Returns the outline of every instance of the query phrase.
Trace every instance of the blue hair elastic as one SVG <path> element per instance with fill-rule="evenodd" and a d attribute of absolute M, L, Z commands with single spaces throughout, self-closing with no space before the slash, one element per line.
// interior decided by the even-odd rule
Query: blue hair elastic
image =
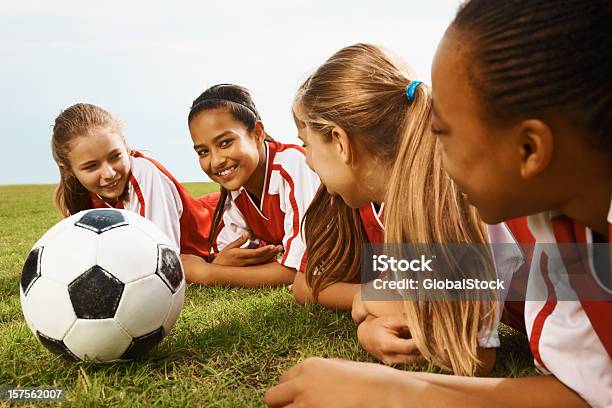
<path fill-rule="evenodd" d="M 421 84 L 422 84 L 422 81 L 414 80 L 416 81 L 413 81 L 406 87 L 405 92 L 408 99 L 411 103 L 414 100 L 417 87 Z"/>

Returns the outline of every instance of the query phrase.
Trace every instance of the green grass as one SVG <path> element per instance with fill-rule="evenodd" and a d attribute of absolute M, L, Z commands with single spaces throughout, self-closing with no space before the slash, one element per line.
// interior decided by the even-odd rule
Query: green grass
<path fill-rule="evenodd" d="M 78 407 L 159 405 L 164 406 L 261 406 L 263 394 L 287 368 L 309 356 L 335 357 L 363 361 L 373 361 L 359 348 L 350 314 L 324 310 L 315 306 L 304 308 L 298 305 L 285 288 L 253 290 L 188 286 L 183 311 L 169 337 L 143 359 L 128 363 L 100 365 L 68 362 L 49 353 L 30 332 L 21 314 L 18 283 L 23 261 L 36 240 L 60 218 L 53 205 L 53 185 L 26 185 L 22 186 L 0 186 L 0 363 L 0 386 L 23 387 L 63 387 L 68 396 L 61 405 Z M 515 376 L 532 375 L 534 371 L 525 337 L 504 326 L 501 333 L 502 342 L 493 376 Z M 196 196 L 216 190 L 216 186 L 204 183 L 186 183 L 187 188 Z"/>

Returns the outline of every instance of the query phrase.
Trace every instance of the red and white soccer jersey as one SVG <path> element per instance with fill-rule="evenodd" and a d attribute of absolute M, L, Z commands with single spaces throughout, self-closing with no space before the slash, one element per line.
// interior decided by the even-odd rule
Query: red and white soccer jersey
<path fill-rule="evenodd" d="M 305 150 L 300 146 L 270 141 L 265 142 L 266 165 L 265 178 L 260 203 L 256 204 L 244 187 L 229 193 L 225 204 L 222 223 L 219 228 L 215 242 L 215 251 L 219 251 L 246 232 L 250 240 L 243 246 L 258 246 L 264 243 L 284 246 L 284 254 L 279 261 L 282 265 L 303 271 L 305 266 L 305 246 L 301 232 L 302 219 L 319 186 L 319 177 L 306 165 Z"/>
<path fill-rule="evenodd" d="M 383 221 L 384 203 L 382 203 L 379 210 L 377 210 L 374 204 L 371 202 L 359 208 L 360 217 L 368 239 L 368 243 L 379 244 L 384 243 L 384 226 Z"/>
<path fill-rule="evenodd" d="M 514 273 L 524 264 L 525 260 L 521 252 L 518 248 L 517 243 L 510 231 L 510 228 L 504 223 L 493 225 L 488 225 L 488 232 L 489 242 L 493 244 L 503 244 L 498 246 L 495 245 L 492 247 L 501 249 L 494 254 L 495 266 L 497 276 L 506 282 L 510 282 Z M 384 222 L 383 218 L 384 210 L 384 202 L 378 211 L 373 203 L 369 203 L 358 209 L 369 242 L 373 244 L 380 244 L 384 243 Z M 500 318 L 502 311 L 506 294 L 506 291 L 499 291 L 498 295 L 499 303 L 498 313 L 490 331 L 481 329 L 478 334 L 478 343 L 480 347 L 487 348 L 499 347 L 500 343 L 498 331 Z M 513 244 L 511 247 L 506 244 Z"/>
<path fill-rule="evenodd" d="M 525 295 L 527 287 L 527 282 L 533 254 L 534 245 L 536 241 L 528 226 L 527 217 L 520 217 L 515 219 L 509 220 L 504 223 L 512 237 L 514 242 L 519 244 L 518 248 L 522 255 L 523 260 L 517 267 L 511 277 L 510 285 L 507 289 L 508 296 L 505 302 L 503 313 L 501 321 L 507 325 L 523 333 L 527 334 L 524 318 Z"/>
<path fill-rule="evenodd" d="M 209 194 L 199 198 L 193 198 L 189 193 L 162 165 L 138 152 L 133 152 L 130 157 L 131 171 L 128 186 L 129 199 L 125 202 L 118 203 L 117 208 L 124 208 L 137 213 L 151 221 L 163 231 L 183 254 L 190 254 L 206 258 L 210 253 L 209 239 L 213 213 L 219 198 L 219 193 Z M 92 193 L 92 203 L 94 208 L 110 207 L 111 206 Z"/>
<path fill-rule="evenodd" d="M 525 320 L 531 348 L 536 364 L 543 372 L 552 374 L 567 386 L 576 392 L 591 405 L 597 407 L 612 407 L 612 301 L 571 301 L 563 300 L 578 287 L 575 278 L 576 274 L 553 274 L 548 271 L 578 267 L 585 268 L 594 268 L 591 262 L 576 262 L 569 265 L 562 264 L 559 254 L 560 247 L 553 245 L 543 245 L 535 247 L 527 291 L 528 299 L 525 303 Z M 539 243 L 569 244 L 574 243 L 593 243 L 594 232 L 561 214 L 546 212 L 529 217 L 529 228 Z M 607 221 L 612 224 L 612 204 Z M 594 272 L 586 269 L 587 274 Z"/>

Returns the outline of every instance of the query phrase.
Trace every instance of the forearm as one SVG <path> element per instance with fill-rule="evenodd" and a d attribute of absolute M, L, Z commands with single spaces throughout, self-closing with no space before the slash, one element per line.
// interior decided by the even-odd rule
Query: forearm
<path fill-rule="evenodd" d="M 221 285 L 247 287 L 275 286 L 292 283 L 295 275 L 295 270 L 281 265 L 277 262 L 273 262 L 252 266 L 225 266 L 207 262 L 200 258 L 192 257 L 183 257 L 183 263 L 187 282 L 204 285 Z"/>
<path fill-rule="evenodd" d="M 521 407 L 527 407 L 536 406 L 541 408 L 556 407 L 588 407 L 587 403 L 574 392 L 563 384 L 552 375 L 517 378 L 480 378 L 417 372 L 403 372 L 405 375 L 425 381 L 437 389 L 452 391 L 456 395 L 457 401 L 453 406 L 462 406 L 457 403 L 468 400 L 468 396 L 487 401 L 494 406 Z M 431 402 L 436 402 L 436 393 L 429 397 L 435 399 Z"/>
<path fill-rule="evenodd" d="M 379 317 L 391 315 L 403 315 L 403 308 L 401 302 L 391 301 L 382 301 L 374 300 L 372 301 L 366 301 L 366 309 L 368 312 L 368 314 L 374 317 Z"/>
<path fill-rule="evenodd" d="M 351 310 L 353 298 L 356 292 L 359 291 L 360 285 L 351 283 L 339 282 L 334 283 L 319 292 L 317 299 L 314 298 L 311 288 L 307 284 L 304 273 L 298 273 L 293 284 L 293 289 L 294 297 L 300 304 L 309 303 L 317 303 L 326 308 L 340 310 Z"/>
<path fill-rule="evenodd" d="M 292 283 L 296 273 L 295 269 L 284 266 L 275 261 L 267 263 L 253 266 L 235 267 L 223 267 L 213 272 L 213 284 L 220 285 L 247 287 L 276 286 L 287 285 Z"/>
<path fill-rule="evenodd" d="M 502 402 L 491 400 L 482 395 L 475 394 L 471 395 L 467 393 L 416 378 L 403 375 L 404 378 L 398 378 L 388 390 L 391 399 L 395 402 L 394 406 L 435 407 L 445 407 L 450 406 L 458 408 L 489 408 L 493 406 L 501 408 L 505 408 L 509 407 L 503 400 Z M 406 371 L 401 374 L 408 374 Z"/>
<path fill-rule="evenodd" d="M 397 292 L 393 290 L 387 289 L 378 290 L 374 289 L 374 282 L 372 281 L 360 285 L 360 294 L 358 295 L 362 300 L 362 306 L 368 314 L 377 317 L 389 315 L 402 315 L 404 310 L 402 300 Z"/>
<path fill-rule="evenodd" d="M 317 302 L 318 303 L 327 308 L 333 309 L 350 311 L 352 307 L 352 301 L 354 296 L 360 289 L 360 284 L 355 283 L 337 282 L 320 291 Z"/>

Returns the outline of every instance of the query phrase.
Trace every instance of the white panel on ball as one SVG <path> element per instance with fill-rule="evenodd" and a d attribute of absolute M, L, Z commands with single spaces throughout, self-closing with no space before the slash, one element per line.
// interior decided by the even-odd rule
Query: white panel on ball
<path fill-rule="evenodd" d="M 76 320 L 76 316 L 72 306 L 66 285 L 55 282 L 43 276 L 35 280 L 26 297 L 22 299 L 22 306 L 23 312 L 29 322 L 30 327 L 45 334 L 47 336 L 59 340 L 63 338 Z"/>
<path fill-rule="evenodd" d="M 145 233 L 147 235 L 157 243 L 160 244 L 164 244 L 172 247 L 178 250 L 170 239 L 161 229 L 151 222 L 135 213 L 131 213 L 128 215 L 131 225 Z"/>
<path fill-rule="evenodd" d="M 33 325 L 29 317 L 29 315 L 25 313 L 25 308 L 24 310 L 25 304 L 25 297 L 20 285 L 20 302 L 22 306 L 22 309 L 24 313 L 24 317 L 27 325 L 32 332 L 36 334 L 36 329 Z"/>
<path fill-rule="evenodd" d="M 69 228 L 74 222 L 68 219 L 64 219 L 53 226 L 33 245 L 33 248 L 43 246 L 48 242 L 53 239 L 55 235 L 56 235 L 64 229 Z"/>
<path fill-rule="evenodd" d="M 98 319 L 94 320 L 78 319 L 77 321 L 67 334 L 64 340 L 65 345 L 78 357 L 83 360 L 96 361 L 110 361 L 118 359 L 123 354 L 130 344 L 132 339 L 130 335 L 113 319 Z"/>
<path fill-rule="evenodd" d="M 174 325 L 180 314 L 183 305 L 185 293 L 185 289 L 186 285 L 184 279 L 180 287 L 174 294 L 172 300 L 172 305 L 170 310 L 163 324 L 164 330 L 166 336 Z"/>
<path fill-rule="evenodd" d="M 146 235 L 142 234 L 138 229 L 119 227 L 103 233 L 100 238 L 97 261 L 98 265 L 111 273 L 125 284 L 142 278 L 155 273 L 157 266 L 157 247 L 155 242 Z"/>
<path fill-rule="evenodd" d="M 51 238 L 44 247 L 41 260 L 41 275 L 60 283 L 67 285 L 84 272 L 95 265 L 98 241 L 98 235 L 83 228 L 73 228 L 65 228 Z"/>
<path fill-rule="evenodd" d="M 154 274 L 148 277 L 130 283 L 125 286 L 123 294 L 116 313 L 115 318 L 132 337 L 138 337 L 149 333 L 161 326 L 171 307 L 173 295 L 159 276 Z M 150 301 L 155 298 L 155 302 Z"/>

